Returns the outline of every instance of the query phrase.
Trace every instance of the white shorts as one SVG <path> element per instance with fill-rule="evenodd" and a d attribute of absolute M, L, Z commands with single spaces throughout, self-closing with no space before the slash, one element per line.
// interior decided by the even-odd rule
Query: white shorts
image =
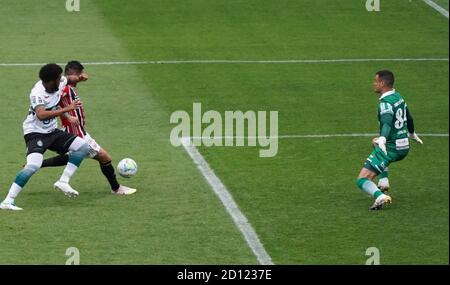
<path fill-rule="evenodd" d="M 99 144 L 87 133 L 84 138 L 84 140 L 88 143 L 89 147 L 89 151 L 88 156 L 91 158 L 93 158 L 98 155 L 99 152 L 101 148 Z"/>

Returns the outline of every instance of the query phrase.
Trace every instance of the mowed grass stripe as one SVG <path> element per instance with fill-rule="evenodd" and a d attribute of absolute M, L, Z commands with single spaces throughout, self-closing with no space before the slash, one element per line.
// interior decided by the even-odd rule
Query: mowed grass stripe
<path fill-rule="evenodd" d="M 381 62 L 426 62 L 441 61 L 448 62 L 450 58 L 429 58 L 419 57 L 417 58 L 371 58 L 325 59 L 301 59 L 297 60 L 293 59 L 279 60 L 247 60 L 243 59 L 229 60 L 225 59 L 199 60 L 164 60 L 142 61 L 116 61 L 94 62 L 84 62 L 83 64 L 88 66 L 91 65 L 144 65 L 163 64 L 296 64 L 319 63 L 336 63 Z M 41 66 L 46 63 L 0 63 L 0 67 L 22 67 Z M 58 63 L 62 65 L 64 63 Z"/>

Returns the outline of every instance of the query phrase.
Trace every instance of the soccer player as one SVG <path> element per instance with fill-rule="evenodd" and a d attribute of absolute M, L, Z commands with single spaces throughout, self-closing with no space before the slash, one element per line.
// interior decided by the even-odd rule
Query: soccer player
<path fill-rule="evenodd" d="M 394 89 L 394 74 L 390 71 L 384 70 L 376 73 L 374 82 L 373 83 L 375 92 L 379 94 L 378 118 L 380 127 L 380 136 L 373 140 L 374 149 L 365 162 L 356 181 L 357 186 L 362 190 L 373 197 L 375 200 L 369 210 L 380 210 L 384 204 L 388 204 L 392 203 L 392 198 L 381 191 L 373 181 L 375 177 L 381 174 L 382 176 L 379 182 L 380 187 L 384 185 L 385 191 L 389 186 L 387 175 L 387 169 L 390 163 L 402 160 L 406 157 L 409 151 L 409 142 L 408 137 L 416 141 L 422 145 L 423 143 L 414 130 L 414 125 L 412 116 L 403 97 Z"/>
<path fill-rule="evenodd" d="M 98 161 L 102 172 L 108 181 L 110 185 L 113 194 L 120 195 L 130 195 L 136 192 L 137 190 L 119 184 L 116 178 L 114 167 L 112 165 L 112 158 L 106 150 L 98 145 L 96 141 L 86 132 L 85 125 L 85 116 L 83 106 L 61 116 L 62 125 L 67 132 L 85 140 L 89 146 L 89 157 Z M 78 83 L 88 80 L 88 76 L 84 71 L 84 66 L 78 61 L 69 61 L 65 67 L 64 73 L 69 79 L 68 84 L 63 91 L 61 100 L 59 104 L 61 108 L 65 108 L 80 99 L 75 89 Z M 70 156 L 68 154 L 65 154 L 44 160 L 42 167 L 49 167 L 62 166 L 67 164 Z"/>
<path fill-rule="evenodd" d="M 23 124 L 24 137 L 27 149 L 26 165 L 17 175 L 5 199 L 0 205 L 0 209 L 7 210 L 23 210 L 15 205 L 15 200 L 18 195 L 34 173 L 40 169 L 43 161 L 43 155 L 47 149 L 60 153 L 65 153 L 70 152 L 68 162 L 60 179 L 54 185 L 55 189 L 62 191 L 66 196 L 73 197 L 78 196 L 78 192 L 72 188 L 69 184 L 70 179 L 76 171 L 89 150 L 88 144 L 82 139 L 70 134 L 57 129 L 57 117 L 65 113 L 76 109 L 82 107 L 82 103 L 76 99 L 64 108 L 58 108 L 61 93 L 67 82 L 67 78 L 62 76 L 62 68 L 56 64 L 47 64 L 40 69 L 39 76 L 41 80 L 36 83 L 30 93 L 30 106 L 28 115 Z"/>

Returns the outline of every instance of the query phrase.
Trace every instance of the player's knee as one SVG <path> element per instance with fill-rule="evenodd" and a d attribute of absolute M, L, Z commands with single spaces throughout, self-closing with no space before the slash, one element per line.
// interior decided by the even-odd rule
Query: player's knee
<path fill-rule="evenodd" d="M 102 163 L 106 163 L 111 161 L 112 159 L 112 158 L 108 152 L 102 149 L 99 153 L 100 162 Z"/>
<path fill-rule="evenodd" d="M 88 155 L 89 151 L 89 145 L 86 143 L 84 143 L 80 145 L 76 151 L 72 151 L 69 156 L 69 162 L 77 166 L 80 166 L 81 163 L 84 158 Z"/>
<path fill-rule="evenodd" d="M 33 169 L 37 168 L 37 169 L 41 168 L 43 161 L 43 154 L 39 153 L 31 153 L 27 156 L 27 160 L 25 168 L 28 168 L 26 167 Z"/>
<path fill-rule="evenodd" d="M 89 145 L 87 143 L 83 144 L 79 149 L 78 152 L 80 152 L 84 156 L 88 155 L 89 151 Z"/>
<path fill-rule="evenodd" d="M 37 172 L 41 167 L 40 165 L 32 164 L 27 164 L 24 169 L 33 174 Z"/>
<path fill-rule="evenodd" d="M 86 153 L 88 152 L 89 148 L 89 147 L 86 141 L 85 140 L 78 137 L 77 136 L 71 144 L 69 148 L 70 151 L 73 152 L 81 152 L 86 151 Z"/>

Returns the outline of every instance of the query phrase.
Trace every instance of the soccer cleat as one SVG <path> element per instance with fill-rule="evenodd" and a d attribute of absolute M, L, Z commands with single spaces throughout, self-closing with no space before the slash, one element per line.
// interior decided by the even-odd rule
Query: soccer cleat
<path fill-rule="evenodd" d="M 133 194 L 138 190 L 124 186 L 121 185 L 116 191 L 112 191 L 111 190 L 112 194 L 119 195 L 129 195 Z"/>
<path fill-rule="evenodd" d="M 3 210 L 12 210 L 14 211 L 23 210 L 22 208 L 18 207 L 15 205 L 11 203 L 7 203 L 3 202 L 0 205 L 0 209 Z"/>
<path fill-rule="evenodd" d="M 70 198 L 73 198 L 78 197 L 79 193 L 75 190 L 67 183 L 66 183 L 58 181 L 54 184 L 54 188 L 61 191 L 62 192 L 67 196 Z"/>
<path fill-rule="evenodd" d="M 378 182 L 378 183 L 377 187 L 384 193 L 388 191 L 389 191 L 390 187 L 389 180 L 386 178 L 381 178 Z"/>
<path fill-rule="evenodd" d="M 392 199 L 390 196 L 383 194 L 376 199 L 374 203 L 369 209 L 370 210 L 381 210 L 384 204 L 390 204 L 392 203 Z"/>

